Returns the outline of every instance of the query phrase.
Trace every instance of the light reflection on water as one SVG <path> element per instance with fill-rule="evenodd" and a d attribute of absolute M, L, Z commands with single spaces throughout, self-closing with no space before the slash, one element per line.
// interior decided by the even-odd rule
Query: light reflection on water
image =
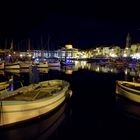
<path fill-rule="evenodd" d="M 128 117 L 132 117 L 136 118 L 140 120 L 140 105 L 139 104 L 129 100 L 130 99 L 123 98 L 125 97 L 116 96 L 116 107 L 118 111 L 128 116 Z"/>
<path fill-rule="evenodd" d="M 24 75 L 28 76 L 29 79 L 28 82 L 24 83 L 27 85 L 31 83 L 37 83 L 40 81 L 42 81 L 41 75 L 47 75 L 49 79 L 49 74 L 53 71 L 61 72 L 67 75 L 71 75 L 75 73 L 77 71 L 82 70 L 86 70 L 91 71 L 97 73 L 105 73 L 116 74 L 120 73 L 124 74 L 124 80 L 129 81 L 136 81 L 140 76 L 140 69 L 136 67 L 132 67 L 128 66 L 128 67 L 121 65 L 111 65 L 109 64 L 103 65 L 99 63 L 89 63 L 86 61 L 75 61 L 75 65 L 73 66 L 54 67 L 44 68 L 35 69 L 32 71 L 29 70 L 31 69 L 17 69 L 1 70 L 0 73 L 0 77 L 5 77 L 4 78 L 0 78 L 1 80 L 2 81 L 9 80 L 12 75 L 14 75 L 14 81 L 16 81 L 18 79 L 19 80 L 22 80 L 21 76 L 23 76 L 23 80 L 25 76 Z M 16 80 L 15 80 L 15 76 L 17 78 Z M 18 78 L 19 77 L 20 77 L 19 79 Z"/>
<path fill-rule="evenodd" d="M 98 63 L 88 63 L 85 61 L 76 61 L 75 66 L 59 67 L 52 67 L 44 69 L 41 69 L 37 71 L 39 77 L 38 77 L 40 81 L 44 80 L 53 79 L 63 79 L 69 81 L 71 85 L 73 91 L 72 104 L 72 123 L 70 127 L 70 131 L 65 134 L 65 130 L 69 128 L 66 124 L 66 127 L 62 122 L 62 127 L 58 127 L 55 132 L 52 133 L 54 139 L 68 139 L 70 134 L 72 139 L 85 137 L 94 138 L 95 135 L 99 135 L 102 139 L 107 137 L 111 131 L 115 135 L 117 131 L 117 138 L 125 137 L 127 133 L 129 138 L 129 133 L 126 132 L 132 129 L 127 126 L 140 127 L 136 124 L 131 124 L 131 122 L 127 120 L 124 121 L 124 115 L 125 113 L 130 114 L 135 116 L 139 116 L 139 105 L 135 105 L 131 103 L 122 100 L 120 101 L 116 99 L 115 92 L 115 80 L 123 80 L 132 81 L 134 77 L 139 77 L 140 73 L 140 69 L 133 67 L 127 67 L 111 65 L 102 65 Z M 4 77 L 8 77 L 7 80 L 12 74 L 14 78 L 14 81 L 18 81 L 22 80 L 24 85 L 27 85 L 34 82 L 32 76 L 28 70 L 24 69 L 25 70 L 15 71 L 3 71 L 4 75 L 0 75 L 0 76 Z M 44 131 L 40 133 L 40 128 L 34 127 L 38 129 L 34 129 L 36 132 L 32 131 L 36 134 L 34 136 L 35 139 L 43 139 L 47 135 Z M 131 134 L 135 133 L 136 129 L 134 129 Z M 63 122 L 66 122 L 67 118 L 66 116 Z M 17 131 L 14 129 L 11 135 Z M 106 134 L 106 137 L 99 134 Z M 24 129 L 28 132 L 25 128 L 29 128 L 27 125 Z M 23 138 L 27 138 L 23 133 Z M 37 79 L 37 74 L 34 73 L 34 77 L 35 75 Z M 121 110 L 124 113 L 120 115 Z M 46 127 L 42 125 L 43 129 Z M 36 124 L 32 124 L 33 127 Z M 32 138 L 29 135 L 29 139 Z M 22 129 L 21 133 L 24 131 Z M 66 134 L 69 136 L 67 138 Z M 115 112 L 115 115 L 112 113 Z M 62 128 L 60 132 L 60 128 Z M 122 135 L 122 131 L 124 132 Z"/>
<path fill-rule="evenodd" d="M 75 71 L 82 70 L 80 69 L 85 69 L 91 71 L 102 73 L 120 73 L 122 72 L 126 74 L 124 75 L 136 76 L 140 76 L 140 69 L 136 67 L 125 67 L 122 65 L 111 65 L 109 64 L 103 65 L 99 63 L 89 63 L 86 61 L 75 61 L 75 65 L 73 66 L 54 67 L 45 68 L 41 68 L 37 69 L 36 74 L 37 72 L 47 74 L 51 70 L 61 71 L 67 74 L 71 74 Z M 4 70 L 6 71 L 2 70 L 0 71 L 0 75 L 3 75 L 11 73 L 15 74 L 28 73 L 32 74 L 30 70 L 28 69 L 10 69 L 8 70 Z"/>

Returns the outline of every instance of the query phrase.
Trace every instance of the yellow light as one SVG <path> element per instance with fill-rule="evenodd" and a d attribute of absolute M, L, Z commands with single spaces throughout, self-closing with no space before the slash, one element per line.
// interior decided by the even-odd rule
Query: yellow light
<path fill-rule="evenodd" d="M 72 74 L 73 72 L 73 70 L 67 70 L 66 69 L 65 74 Z"/>
<path fill-rule="evenodd" d="M 64 48 L 68 49 L 72 49 L 73 48 L 71 44 L 68 44 L 64 46 L 66 47 Z"/>
<path fill-rule="evenodd" d="M 31 54 L 29 54 L 28 57 L 31 57 Z"/>

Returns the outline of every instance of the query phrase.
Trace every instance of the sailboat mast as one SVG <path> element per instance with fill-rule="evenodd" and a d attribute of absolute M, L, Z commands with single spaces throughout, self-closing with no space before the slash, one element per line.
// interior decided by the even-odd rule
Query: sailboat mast
<path fill-rule="evenodd" d="M 41 35 L 41 58 L 43 62 L 44 52 L 43 43 L 43 39 Z"/>
<path fill-rule="evenodd" d="M 28 39 L 28 50 L 30 54 L 30 48 L 31 50 L 30 45 L 30 39 Z"/>
<path fill-rule="evenodd" d="M 50 36 L 48 34 L 48 39 L 47 43 L 48 49 L 48 58 L 50 55 L 49 56 L 50 51 L 50 45 L 49 47 L 50 43 Z"/>
<path fill-rule="evenodd" d="M 31 52 L 30 43 L 30 39 L 28 39 L 28 60 L 31 61 Z"/>
<path fill-rule="evenodd" d="M 14 51 L 13 50 L 13 39 L 11 42 L 10 50 Z"/>
<path fill-rule="evenodd" d="M 7 49 L 7 43 L 8 45 L 7 40 L 8 39 L 5 39 L 5 48 L 3 49 Z"/>

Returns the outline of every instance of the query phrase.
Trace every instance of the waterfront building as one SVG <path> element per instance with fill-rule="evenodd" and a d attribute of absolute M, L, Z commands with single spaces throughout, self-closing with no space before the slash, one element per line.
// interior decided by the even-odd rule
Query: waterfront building
<path fill-rule="evenodd" d="M 75 48 L 74 49 L 72 45 L 64 45 L 66 46 L 61 48 L 61 49 L 49 51 L 45 50 L 44 49 L 42 53 L 42 50 L 31 50 L 30 52 L 32 56 L 32 58 L 35 58 L 43 56 L 43 57 L 48 58 L 55 58 L 53 57 L 61 59 L 67 58 L 66 57 L 71 59 L 72 58 L 77 58 L 77 55 L 79 51 L 79 50 Z M 27 53 L 26 55 L 24 51 L 24 53 L 22 52 L 20 53 L 25 55 L 23 56 L 27 55 Z M 28 52 L 29 51 L 25 52 L 28 53 Z"/>
<path fill-rule="evenodd" d="M 55 50 L 34 50 L 30 49 L 26 51 L 22 52 L 23 51 L 17 51 L 17 52 L 13 50 L 12 51 L 9 49 L 0 50 L 0 58 L 3 59 L 7 56 L 12 55 L 10 56 L 17 58 L 15 59 L 20 58 L 19 60 L 25 60 L 25 58 L 29 58 L 32 59 L 44 57 L 45 58 L 54 58 L 54 57 L 59 59 L 63 59 L 67 58 L 72 59 L 77 59 L 75 60 L 81 59 L 94 58 L 99 57 L 97 58 L 104 57 L 108 58 L 113 57 L 132 57 L 136 55 L 140 55 L 140 43 L 130 44 L 131 43 L 130 39 L 130 35 L 128 34 L 126 38 L 126 45 L 124 49 L 122 49 L 118 46 L 116 45 L 102 45 L 95 48 L 92 48 L 84 50 L 78 49 L 72 46 L 74 45 L 70 44 L 67 44 L 63 47 L 59 48 L 61 49 Z"/>

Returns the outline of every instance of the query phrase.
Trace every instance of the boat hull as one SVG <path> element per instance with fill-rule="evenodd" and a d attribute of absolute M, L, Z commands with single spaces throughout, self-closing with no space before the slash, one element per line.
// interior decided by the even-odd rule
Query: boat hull
<path fill-rule="evenodd" d="M 25 62 L 21 62 L 20 65 L 21 70 L 22 69 L 26 69 L 30 67 L 32 64 L 32 62 L 27 62 L 29 63 Z"/>
<path fill-rule="evenodd" d="M 63 121 L 67 121 L 64 119 L 69 116 L 66 115 L 70 115 L 70 110 L 67 103 L 65 103 L 61 105 L 55 110 L 49 114 L 48 115 L 44 115 L 38 118 L 36 118 L 30 122 L 26 123 L 22 122 L 24 123 L 24 125 L 20 125 L 18 128 L 11 125 L 8 127 L 3 127 L 6 129 L 2 129 L 5 131 L 2 131 L 3 137 L 3 139 L 7 139 L 7 137 L 11 137 L 11 133 L 12 134 L 12 138 L 14 138 L 14 136 L 19 137 L 17 138 L 21 140 L 30 139 L 34 139 L 36 136 L 39 139 L 44 139 L 44 140 L 50 137 L 57 129 L 61 124 Z M 7 129 L 5 128 L 10 128 L 9 127 L 13 129 Z M 25 135 L 26 133 L 26 137 Z"/>
<path fill-rule="evenodd" d="M 69 97 L 71 97 L 72 93 L 72 91 L 70 90 L 68 90 L 68 85 L 61 90 L 49 97 L 45 97 L 41 99 L 35 100 L 26 101 L 22 100 L 23 101 L 17 100 L 19 101 L 5 100 L 1 101 L 1 106 L 0 119 L 1 119 L 0 123 L 0 127 L 3 126 L 9 125 L 13 125 L 14 123 L 18 124 L 17 123 L 28 120 L 38 117 L 42 115 L 50 112 L 60 105 L 67 99 L 68 93 L 69 91 Z M 45 85 L 45 82 L 43 82 L 41 83 Z"/>
<path fill-rule="evenodd" d="M 49 63 L 48 61 L 49 68 L 50 67 L 57 67 L 61 66 L 60 62 Z"/>
<path fill-rule="evenodd" d="M 4 68 L 7 69 L 19 69 L 20 67 L 20 65 L 18 64 L 5 64 Z"/>
<path fill-rule="evenodd" d="M 130 88 L 126 87 L 121 84 L 124 82 L 118 81 L 117 80 L 116 89 L 116 94 L 123 96 L 132 101 L 140 103 L 140 92 L 136 90 L 134 90 Z"/>
<path fill-rule="evenodd" d="M 48 68 L 48 62 L 41 62 L 37 64 L 36 63 L 37 68 Z"/>

